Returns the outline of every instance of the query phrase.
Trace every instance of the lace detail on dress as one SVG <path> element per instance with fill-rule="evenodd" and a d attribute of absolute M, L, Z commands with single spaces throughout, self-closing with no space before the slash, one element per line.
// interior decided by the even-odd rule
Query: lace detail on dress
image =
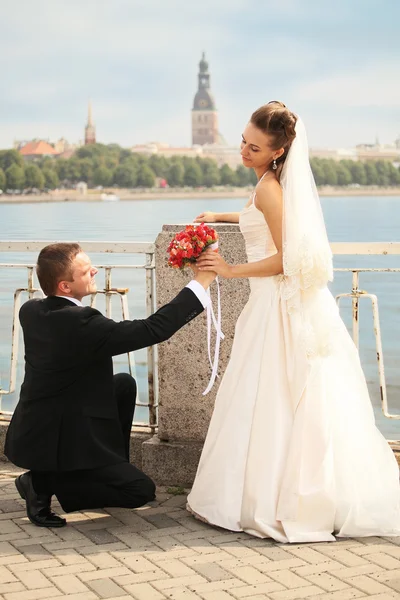
<path fill-rule="evenodd" d="M 317 254 L 312 249 L 313 243 L 304 237 L 296 253 L 289 253 L 288 245 L 286 242 L 283 247 L 283 277 L 282 277 L 284 297 L 288 304 L 289 313 L 290 312 L 299 308 L 298 303 L 302 301 L 300 292 L 308 291 L 312 289 L 320 289 L 326 286 L 328 282 L 333 280 L 332 255 L 330 251 L 328 252 Z"/>
<path fill-rule="evenodd" d="M 282 298 L 286 301 L 286 305 L 289 315 L 298 316 L 300 320 L 299 329 L 299 342 L 305 349 L 309 357 L 330 355 L 333 325 L 332 312 L 328 311 L 322 315 L 320 311 L 316 313 L 311 309 L 319 290 L 324 289 L 333 278 L 332 255 L 329 249 L 324 252 L 316 253 L 311 240 L 304 237 L 296 253 L 289 253 L 287 243 L 283 247 L 283 266 L 284 272 L 280 279 Z"/>

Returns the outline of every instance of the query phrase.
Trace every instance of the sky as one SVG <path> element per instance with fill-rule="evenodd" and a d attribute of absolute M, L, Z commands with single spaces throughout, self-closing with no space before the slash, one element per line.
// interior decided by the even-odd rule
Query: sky
<path fill-rule="evenodd" d="M 392 143 L 400 134 L 400 0 L 163 0 L 2 0 L 0 27 L 0 148 L 12 147 L 14 140 L 38 138 L 54 141 L 62 137 L 71 142 L 82 140 L 89 98 L 92 102 L 98 141 L 129 146 L 156 140 L 178 146 L 191 146 L 191 109 L 197 86 L 198 63 L 204 50 L 210 68 L 212 92 L 218 109 L 220 131 L 228 144 L 236 145 L 253 110 L 270 100 L 281 100 L 305 121 L 311 148 L 343 148 L 370 142 Z"/>

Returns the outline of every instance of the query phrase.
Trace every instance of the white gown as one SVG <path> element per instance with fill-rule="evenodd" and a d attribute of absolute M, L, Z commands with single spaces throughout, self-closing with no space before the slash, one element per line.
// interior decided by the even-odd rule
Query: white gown
<path fill-rule="evenodd" d="M 272 538 L 279 542 L 304 542 L 335 541 L 335 536 L 400 536 L 400 497 L 399 468 L 390 447 L 375 425 L 373 410 L 357 350 L 340 317 L 333 297 L 327 288 L 315 292 L 314 309 L 321 319 L 328 318 L 331 329 L 330 352 L 323 356 L 304 359 L 304 352 L 292 342 L 291 320 L 281 292 L 281 276 L 250 279 L 250 297 L 237 322 L 231 357 L 220 385 L 213 414 L 193 487 L 188 499 L 188 509 L 203 520 L 232 531 L 244 531 L 255 536 Z M 275 254 L 276 250 L 264 216 L 253 203 L 240 214 L 240 227 L 244 236 L 249 263 Z"/>

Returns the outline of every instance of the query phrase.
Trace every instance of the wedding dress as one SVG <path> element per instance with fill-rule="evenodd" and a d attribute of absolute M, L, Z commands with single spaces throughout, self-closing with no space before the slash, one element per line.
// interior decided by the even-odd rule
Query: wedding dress
<path fill-rule="evenodd" d="M 310 287 L 303 286 L 301 311 L 293 310 L 293 294 L 288 293 L 288 277 L 281 276 L 250 278 L 250 297 L 237 322 L 231 356 L 219 388 L 214 410 L 192 490 L 188 497 L 188 509 L 198 517 L 212 524 L 234 531 L 244 531 L 255 536 L 272 538 L 279 542 L 305 542 L 334 541 L 335 537 L 390 536 L 400 535 L 400 489 L 398 464 L 387 442 L 375 426 L 373 410 L 357 350 L 340 317 L 335 301 L 326 285 Z M 254 194 L 251 204 L 242 210 L 239 223 L 245 242 L 249 262 L 258 261 L 274 254 L 276 249 L 264 216 L 256 207 Z"/>

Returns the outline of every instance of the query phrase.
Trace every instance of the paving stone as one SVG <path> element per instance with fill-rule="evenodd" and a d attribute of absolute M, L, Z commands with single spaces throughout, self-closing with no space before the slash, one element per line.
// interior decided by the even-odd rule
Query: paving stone
<path fill-rule="evenodd" d="M 19 546 L 19 547 L 26 558 L 30 561 L 39 561 L 49 558 L 53 558 L 52 554 L 45 549 L 41 544 L 35 544 L 29 543 L 31 544 L 24 545 L 23 547 Z"/>
<path fill-rule="evenodd" d="M 89 585 L 97 595 L 101 598 L 109 598 L 118 597 L 126 595 L 126 592 L 119 586 L 115 582 L 108 578 L 104 578 L 100 579 L 96 579 L 95 581 L 90 581 Z"/>
<path fill-rule="evenodd" d="M 131 585 L 126 586 L 126 590 L 130 593 L 135 600 L 165 600 L 166 596 L 152 587 L 150 584 L 145 583 L 141 584 Z"/>
<path fill-rule="evenodd" d="M 164 514 L 157 514 L 155 515 L 148 515 L 150 516 L 144 515 L 144 519 L 159 529 L 167 528 L 181 527 L 181 525 L 175 520 Z"/>
<path fill-rule="evenodd" d="M 84 592 L 88 592 L 88 587 L 74 575 L 70 574 L 69 575 L 55 576 L 51 577 L 52 582 L 61 590 L 66 594 Z"/>
<path fill-rule="evenodd" d="M 85 533 L 86 537 L 90 540 L 96 544 L 108 544 L 118 542 L 119 540 L 105 529 L 96 529 L 94 530 L 90 530 Z"/>
<path fill-rule="evenodd" d="M 400 600 L 400 538 L 378 538 L 342 539 L 332 543 L 282 544 L 212 527 L 194 519 L 184 511 L 186 496 L 170 497 L 163 491 L 151 505 L 137 510 L 111 509 L 67 515 L 68 527 L 56 530 L 34 527 L 27 519 L 13 482 L 13 477 L 20 472 L 17 468 L 9 472 L 0 469 L 0 600 L 49 600 L 54 597 L 69 600 L 254 600 L 348 600 L 367 598 L 374 600 Z"/>

